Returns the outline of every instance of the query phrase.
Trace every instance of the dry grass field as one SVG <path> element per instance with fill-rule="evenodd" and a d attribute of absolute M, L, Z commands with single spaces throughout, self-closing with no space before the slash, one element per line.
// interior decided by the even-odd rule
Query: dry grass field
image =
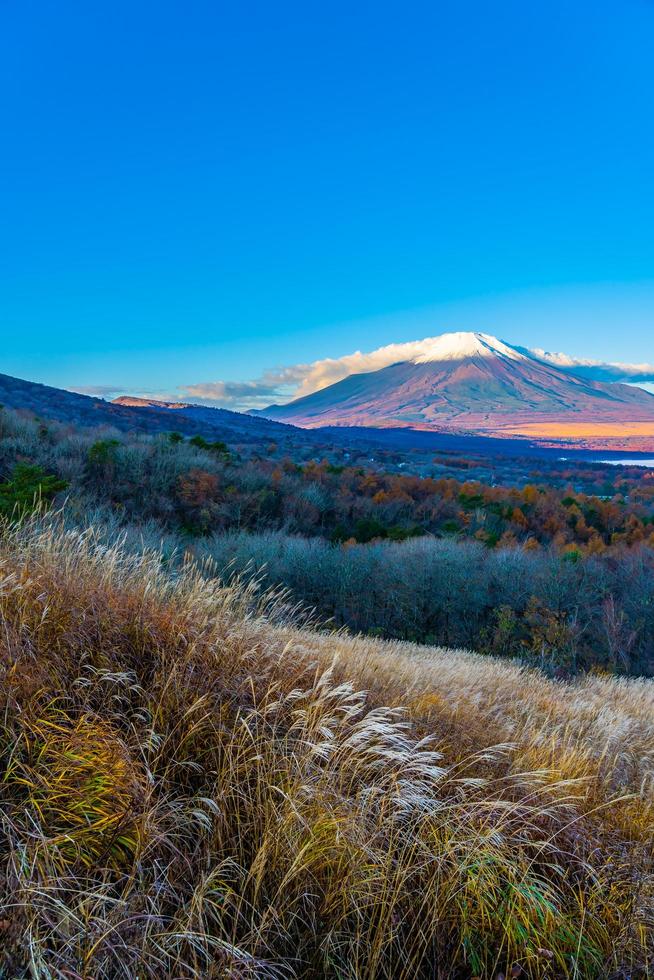
<path fill-rule="evenodd" d="M 0 976 L 10 978 L 282 977 L 387 978 L 637 978 L 654 972 L 654 682 L 590 677 L 575 683 L 554 682 L 519 666 L 465 653 L 330 634 L 286 623 L 274 596 L 257 599 L 251 589 L 224 586 L 204 567 L 171 572 L 155 553 L 131 556 L 91 532 L 67 531 L 55 515 L 3 530 L 0 541 L 0 742 L 3 776 L 0 786 Z"/>

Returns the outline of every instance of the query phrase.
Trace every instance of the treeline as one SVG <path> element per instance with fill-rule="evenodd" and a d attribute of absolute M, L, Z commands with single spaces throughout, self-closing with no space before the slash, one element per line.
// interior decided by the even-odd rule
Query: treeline
<path fill-rule="evenodd" d="M 194 551 L 199 557 L 211 557 L 222 574 L 253 575 L 264 569 L 263 585 L 283 584 L 336 627 L 345 626 L 356 632 L 469 649 L 498 656 L 518 657 L 556 676 L 594 668 L 633 674 L 651 673 L 654 662 L 654 549 L 633 548 L 574 561 L 552 549 L 530 552 L 520 548 L 488 549 L 478 542 L 442 540 L 427 537 L 402 543 L 380 542 L 364 545 L 331 545 L 325 542 L 278 534 L 257 535 L 225 534 L 204 540 Z"/>
<path fill-rule="evenodd" d="M 177 433 L 155 436 L 121 434 L 111 430 L 78 430 L 58 424 L 33 421 L 4 410 L 0 415 L 0 475 L 10 480 L 12 466 L 21 461 L 39 465 L 47 472 L 68 483 L 73 490 L 111 505 L 130 520 L 154 519 L 194 537 L 230 530 L 266 531 L 275 530 L 338 542 L 366 543 L 375 540 L 403 540 L 423 535 L 476 540 L 490 548 L 521 545 L 529 549 L 551 546 L 574 557 L 637 544 L 654 547 L 654 470 L 628 482 L 622 474 L 615 473 L 616 492 L 594 496 L 573 489 L 531 484 L 521 487 L 493 486 L 474 481 L 413 476 L 313 460 L 302 463 L 286 458 L 241 457 L 221 441 L 210 442 L 197 435 L 189 441 Z"/>

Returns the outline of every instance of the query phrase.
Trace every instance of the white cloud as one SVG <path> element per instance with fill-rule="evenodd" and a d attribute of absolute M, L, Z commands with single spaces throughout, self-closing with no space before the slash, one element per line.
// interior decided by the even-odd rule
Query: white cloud
<path fill-rule="evenodd" d="M 266 407 L 275 402 L 282 403 L 307 395 L 333 384 L 351 374 L 375 371 L 394 363 L 411 359 L 425 353 L 433 343 L 434 337 L 419 341 L 385 346 L 370 352 L 357 351 L 339 358 L 327 358 L 308 363 L 301 363 L 268 370 L 257 379 L 241 382 L 218 380 L 182 385 L 178 388 L 176 397 L 199 403 L 241 410 Z"/>
<path fill-rule="evenodd" d="M 227 403 L 239 400 L 257 399 L 274 396 L 277 390 L 275 386 L 271 386 L 258 381 L 241 382 L 215 381 L 180 386 L 177 394 L 183 398 L 201 402 L 223 402 Z"/>
<path fill-rule="evenodd" d="M 517 348 L 567 372 L 583 377 L 599 381 L 633 383 L 641 387 L 641 382 L 648 383 L 654 382 L 654 365 L 646 363 L 635 364 L 616 362 L 605 362 L 571 357 L 563 352 L 549 352 L 542 349 L 531 349 Z"/>
<path fill-rule="evenodd" d="M 295 365 L 265 372 L 260 378 L 247 381 L 228 381 L 220 380 L 181 385 L 177 390 L 177 396 L 197 403 L 244 409 L 266 407 L 276 400 L 286 401 L 296 396 L 296 392 L 311 365 Z"/>
<path fill-rule="evenodd" d="M 326 358 L 307 363 L 296 364 L 266 371 L 260 378 L 246 382 L 215 381 L 181 386 L 179 390 L 181 397 L 238 409 L 261 407 L 266 407 L 273 402 L 284 402 L 311 394 L 339 381 L 352 374 L 375 371 L 400 361 L 410 360 L 428 352 L 436 339 L 432 337 L 418 341 L 384 346 L 370 352 L 357 351 L 339 358 Z"/>

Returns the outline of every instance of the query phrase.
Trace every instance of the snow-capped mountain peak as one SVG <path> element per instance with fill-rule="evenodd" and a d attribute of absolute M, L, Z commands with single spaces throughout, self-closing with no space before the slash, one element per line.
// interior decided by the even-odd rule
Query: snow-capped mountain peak
<path fill-rule="evenodd" d="M 413 363 L 420 364 L 443 361 L 454 361 L 477 357 L 501 357 L 517 361 L 525 359 L 523 355 L 494 336 L 479 332 L 452 332 L 440 335 L 430 340 L 426 349 L 412 359 Z"/>
<path fill-rule="evenodd" d="M 375 370 L 353 374 L 283 406 L 273 406 L 263 412 L 267 417 L 309 427 L 332 425 L 415 428 L 499 435 L 530 435 L 535 428 L 549 435 L 564 433 L 571 427 L 604 425 L 622 434 L 627 423 L 654 428 L 654 398 L 647 392 L 620 384 L 610 384 L 583 378 L 525 349 L 510 345 L 489 334 L 478 332 L 451 332 L 393 349 L 393 355 L 406 354 Z"/>

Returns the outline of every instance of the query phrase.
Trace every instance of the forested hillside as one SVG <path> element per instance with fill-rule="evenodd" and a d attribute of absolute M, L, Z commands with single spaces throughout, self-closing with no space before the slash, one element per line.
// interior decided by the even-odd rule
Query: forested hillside
<path fill-rule="evenodd" d="M 175 427 L 189 436 L 228 433 L 233 441 L 245 444 L 262 446 L 273 438 L 282 443 L 290 441 L 295 445 L 315 445 L 323 441 L 320 437 L 285 424 L 223 409 L 190 407 L 186 410 L 172 412 L 162 403 L 133 400 L 142 405 L 141 409 L 116 401 L 112 401 L 0 374 L 0 405 L 70 425 L 87 427 L 110 426 L 122 432 L 139 433 L 166 432 Z"/>
<path fill-rule="evenodd" d="M 525 660 L 553 673 L 569 674 L 593 668 L 635 674 L 651 672 L 654 655 L 654 609 L 651 586 L 654 567 L 654 481 L 651 470 L 571 463 L 552 480 L 543 468 L 522 486 L 501 486 L 465 479 L 466 459 L 452 458 L 462 477 L 425 477 L 287 455 L 284 447 L 270 445 L 265 455 L 250 451 L 245 457 L 226 442 L 172 432 L 152 436 L 109 429 L 79 428 L 5 411 L 0 412 L 0 509 L 7 515 L 33 504 L 35 494 L 67 501 L 67 514 L 84 524 L 96 520 L 124 529 L 129 541 L 163 545 L 174 562 L 186 552 L 211 561 L 222 574 L 256 575 L 264 585 L 290 587 L 294 601 L 314 609 L 318 619 L 373 635 L 460 646 Z"/>

